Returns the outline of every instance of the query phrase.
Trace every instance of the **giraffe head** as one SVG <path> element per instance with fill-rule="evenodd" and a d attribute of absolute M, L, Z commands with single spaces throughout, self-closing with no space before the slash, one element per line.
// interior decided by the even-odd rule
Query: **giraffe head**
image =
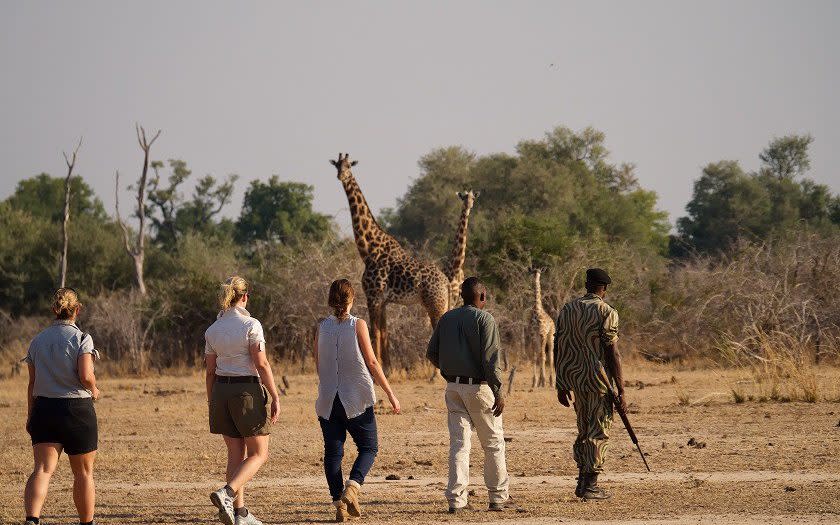
<path fill-rule="evenodd" d="M 541 274 L 545 272 L 548 268 L 546 267 L 541 267 L 529 266 L 528 270 L 530 274 L 534 275 L 537 280 L 540 278 Z"/>
<path fill-rule="evenodd" d="M 343 182 L 348 178 L 352 176 L 351 167 L 356 165 L 359 161 L 350 161 L 348 153 L 339 153 L 337 160 L 330 160 L 330 163 L 337 168 L 337 178 Z"/>
<path fill-rule="evenodd" d="M 467 190 L 457 192 L 457 196 L 465 203 L 467 208 L 471 209 L 474 203 L 475 199 L 477 199 L 480 194 L 480 191 Z"/>

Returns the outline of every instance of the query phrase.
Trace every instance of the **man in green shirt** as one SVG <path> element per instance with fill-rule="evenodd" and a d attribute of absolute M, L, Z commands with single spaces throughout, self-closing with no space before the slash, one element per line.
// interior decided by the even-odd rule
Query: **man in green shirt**
<path fill-rule="evenodd" d="M 499 368 L 499 333 L 494 318 L 483 310 L 486 303 L 487 290 L 477 277 L 469 277 L 462 284 L 460 292 L 465 304 L 444 314 L 438 322 L 428 346 L 427 357 L 439 370 L 447 382 L 445 397 L 448 413 L 448 425 L 450 437 L 449 479 L 446 491 L 450 513 L 472 508 L 468 505 L 469 461 L 472 429 L 476 430 L 485 455 L 484 478 L 489 494 L 489 510 L 500 511 L 510 506 L 502 418 L 504 399 L 501 390 L 501 372 Z"/>

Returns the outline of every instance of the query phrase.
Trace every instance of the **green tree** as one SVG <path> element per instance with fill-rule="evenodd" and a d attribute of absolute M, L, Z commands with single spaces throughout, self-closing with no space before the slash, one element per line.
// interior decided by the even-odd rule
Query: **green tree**
<path fill-rule="evenodd" d="M 484 275 L 502 282 L 502 275 L 495 275 L 500 258 L 536 262 L 564 256 L 577 239 L 626 242 L 635 247 L 657 253 L 665 253 L 669 228 L 665 213 L 656 209 L 656 194 L 639 188 L 633 164 L 609 164 L 604 134 L 591 128 L 576 132 L 561 126 L 546 134 L 543 139 L 522 141 L 518 144 L 514 155 L 499 153 L 479 157 L 459 146 L 434 150 L 419 160 L 420 174 L 393 210 L 386 210 L 383 222 L 393 234 L 413 244 L 426 243 L 435 256 L 444 257 L 453 242 L 460 203 L 454 193 L 467 188 L 482 191 L 471 216 L 468 256 L 478 262 L 478 269 Z"/>
<path fill-rule="evenodd" d="M 18 314 L 46 313 L 51 294 L 55 287 L 60 249 L 56 239 L 60 238 L 60 223 L 13 207 L 6 201 L 0 204 L 0 308 Z M 104 222 L 89 215 L 81 215 L 69 223 L 69 242 L 67 284 L 79 290 L 84 300 L 103 291 L 128 286 L 133 279 L 130 270 L 125 263 L 121 233 L 116 225 L 109 221 Z"/>
<path fill-rule="evenodd" d="M 701 177 L 694 184 L 693 197 L 687 206 L 688 216 L 678 219 L 677 224 L 678 230 L 689 246 L 703 252 L 725 251 L 737 237 L 747 235 L 757 237 L 765 236 L 769 227 L 768 218 L 771 211 L 770 195 L 766 187 L 753 177 L 744 172 L 737 161 L 720 161 L 706 166 Z"/>
<path fill-rule="evenodd" d="M 832 195 L 828 187 L 802 177 L 811 165 L 807 149 L 814 139 L 808 135 L 793 135 L 773 140 L 759 155 L 762 164 L 757 173 L 745 173 L 735 161 L 723 161 L 710 164 L 704 168 L 702 176 L 695 182 L 693 196 L 686 208 L 688 215 L 677 220 L 679 235 L 672 241 L 671 256 L 682 256 L 694 251 L 714 253 L 727 251 L 736 239 L 744 237 L 754 240 L 762 240 L 785 234 L 802 226 L 822 230 L 834 229 L 840 226 L 837 210 L 840 205 L 840 197 Z"/>
<path fill-rule="evenodd" d="M 37 176 L 22 180 L 17 185 L 15 192 L 6 200 L 12 208 L 26 211 L 36 217 L 40 217 L 55 222 L 62 222 L 65 194 L 64 179 L 59 177 L 52 177 L 48 174 L 42 173 Z M 96 197 L 91 187 L 79 176 L 72 176 L 71 181 L 71 190 L 70 211 L 71 217 L 88 216 L 101 221 L 107 220 L 107 216 L 101 201 Z"/>
<path fill-rule="evenodd" d="M 189 233 L 215 233 L 217 223 L 213 220 L 231 200 L 237 175 L 229 175 L 223 182 L 208 174 L 199 180 L 190 199 L 186 201 L 178 189 L 192 174 L 185 161 L 171 158 L 168 162 L 171 170 L 166 186 L 162 185 L 160 170 L 164 164 L 160 161 L 151 162 L 155 175 L 150 181 L 147 194 L 149 204 L 146 208 L 146 214 L 150 219 L 155 232 L 155 239 L 159 246 L 173 247 L 179 239 Z M 228 232 L 231 228 L 222 228 Z"/>
<path fill-rule="evenodd" d="M 267 183 L 257 180 L 252 182 L 246 191 L 240 216 L 236 223 L 236 237 L 239 242 L 249 244 L 255 241 L 268 241 L 286 243 L 293 243 L 299 238 L 315 240 L 324 240 L 334 231 L 331 219 L 327 216 L 316 212 L 312 209 L 313 187 L 306 184 L 294 182 L 281 182 L 277 176 L 272 176 Z"/>
<path fill-rule="evenodd" d="M 809 146 L 813 141 L 813 137 L 809 135 L 790 135 L 772 140 L 768 146 L 760 153 L 759 157 L 763 164 L 763 168 L 780 179 L 792 179 L 803 174 L 810 169 Z"/>

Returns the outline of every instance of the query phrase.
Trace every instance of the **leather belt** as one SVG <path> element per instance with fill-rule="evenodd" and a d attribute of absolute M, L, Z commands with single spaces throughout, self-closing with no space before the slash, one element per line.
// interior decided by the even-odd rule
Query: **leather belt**
<path fill-rule="evenodd" d="M 259 383 L 260 381 L 259 377 L 255 376 L 216 376 L 216 382 L 223 383 Z"/>
<path fill-rule="evenodd" d="M 482 379 L 464 376 L 451 376 L 445 375 L 443 376 L 449 383 L 464 384 L 468 384 L 472 385 L 477 384 L 486 384 L 486 381 Z"/>

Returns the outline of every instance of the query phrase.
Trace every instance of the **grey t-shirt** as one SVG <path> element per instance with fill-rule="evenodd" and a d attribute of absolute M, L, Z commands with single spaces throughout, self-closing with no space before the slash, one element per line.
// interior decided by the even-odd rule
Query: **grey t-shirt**
<path fill-rule="evenodd" d="M 89 334 L 84 333 L 74 324 L 67 321 L 55 321 L 51 326 L 43 330 L 35 337 L 30 345 L 25 361 L 33 365 L 35 370 L 33 396 L 52 398 L 82 398 L 91 397 L 91 393 L 83 387 L 78 375 L 78 358 L 85 353 L 93 354 L 95 360 L 99 355 Z"/>

